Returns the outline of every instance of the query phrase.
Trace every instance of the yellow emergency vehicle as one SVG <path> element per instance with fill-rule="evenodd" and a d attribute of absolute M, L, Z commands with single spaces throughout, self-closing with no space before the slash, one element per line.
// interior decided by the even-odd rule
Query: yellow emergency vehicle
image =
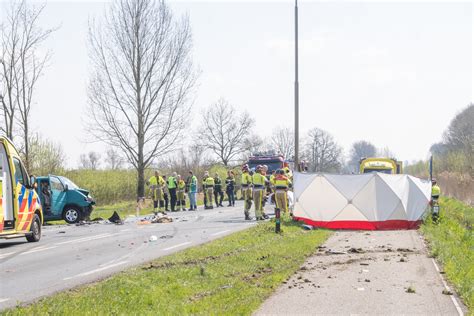
<path fill-rule="evenodd" d="M 403 172 L 402 162 L 394 159 L 388 158 L 363 158 L 360 162 L 360 173 L 362 174 L 374 172 L 379 172 L 389 174 L 402 174 Z"/>
<path fill-rule="evenodd" d="M 8 138 L 0 135 L 0 238 L 10 238 L 25 237 L 30 242 L 36 242 L 40 240 L 41 236 L 41 229 L 43 221 L 43 215 L 40 201 L 34 187 L 35 181 L 34 177 L 29 177 L 24 167 L 18 152 Z"/>

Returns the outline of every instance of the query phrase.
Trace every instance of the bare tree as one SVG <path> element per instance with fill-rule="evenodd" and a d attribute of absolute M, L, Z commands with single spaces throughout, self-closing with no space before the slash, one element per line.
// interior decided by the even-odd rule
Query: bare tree
<path fill-rule="evenodd" d="M 190 99 L 196 80 L 196 75 L 191 58 L 192 39 L 188 16 L 177 21 L 164 1 L 144 0 L 119 0 L 112 3 L 109 10 L 105 13 L 103 22 L 92 21 L 89 32 L 90 58 L 94 69 L 88 88 L 91 124 L 90 129 L 92 134 L 97 140 L 102 141 L 123 152 L 127 160 L 138 172 L 137 196 L 144 196 L 144 170 L 160 155 L 164 155 L 175 148 L 175 142 L 183 128 L 190 108 Z"/>
<path fill-rule="evenodd" d="M 44 139 L 37 135 L 31 136 L 30 149 L 30 156 L 31 160 L 30 171 L 33 174 L 39 175 L 56 174 L 63 172 L 65 167 L 65 163 L 66 159 L 64 151 L 61 145 Z"/>
<path fill-rule="evenodd" d="M 116 170 L 120 168 L 123 164 L 123 159 L 120 155 L 118 151 L 113 148 L 107 149 L 105 161 L 107 162 L 108 166 L 108 168 L 112 170 Z"/>
<path fill-rule="evenodd" d="M 23 142 L 23 148 L 27 170 L 30 166 L 30 114 L 33 103 L 35 89 L 38 81 L 50 56 L 49 52 L 40 55 L 39 50 L 41 45 L 55 29 L 43 29 L 38 26 L 39 18 L 45 6 L 34 7 L 27 5 L 26 0 L 18 1 L 12 1 L 8 12 L 6 21 L 1 30 L 2 55 L 0 59 L 1 67 L 1 81 L 0 96 L 5 124 L 4 132 L 13 139 L 14 119 L 18 120 Z M 19 115 L 14 115 L 16 111 Z"/>
<path fill-rule="evenodd" d="M 468 171 L 472 174 L 474 174 L 474 104 L 470 104 L 453 118 L 443 136 L 445 146 L 451 151 L 461 152 L 465 159 Z"/>
<path fill-rule="evenodd" d="M 392 152 L 390 148 L 386 146 L 386 147 L 381 148 L 377 149 L 377 154 L 379 157 L 390 158 L 395 159 L 396 156 L 394 152 Z"/>
<path fill-rule="evenodd" d="M 362 140 L 354 143 L 351 148 L 350 153 L 349 164 L 349 168 L 353 171 L 358 171 L 359 167 L 360 159 L 363 158 L 375 157 L 377 150 L 375 146 L 369 142 Z"/>
<path fill-rule="evenodd" d="M 100 164 L 100 158 L 101 158 L 100 154 L 92 151 L 88 153 L 89 168 L 92 170 L 96 170 L 99 168 Z"/>
<path fill-rule="evenodd" d="M 314 128 L 309 131 L 304 149 L 303 156 L 304 160 L 309 163 L 309 171 L 316 172 L 336 172 L 340 170 L 342 165 L 341 163 L 342 157 L 342 149 L 335 141 L 333 137 L 327 132 L 318 128 Z"/>
<path fill-rule="evenodd" d="M 294 134 L 292 129 L 287 127 L 280 127 L 273 130 L 271 138 L 271 143 L 274 149 L 276 149 L 279 153 L 283 154 L 286 159 L 292 159 L 294 155 L 294 148 L 295 150 L 294 141 Z"/>
<path fill-rule="evenodd" d="M 203 146 L 211 150 L 226 167 L 230 162 L 249 149 L 249 144 L 253 143 L 250 135 L 250 129 L 254 123 L 254 121 L 247 112 L 238 113 L 235 108 L 224 99 L 222 97 L 214 104 L 207 108 L 203 115 L 203 121 L 202 125 L 198 131 L 198 142 Z"/>

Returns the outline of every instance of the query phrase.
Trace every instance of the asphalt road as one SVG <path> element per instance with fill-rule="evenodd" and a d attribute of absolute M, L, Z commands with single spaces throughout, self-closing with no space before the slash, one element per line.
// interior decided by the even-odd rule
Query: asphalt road
<path fill-rule="evenodd" d="M 422 238 L 416 230 L 408 231 L 376 231 L 372 232 L 356 231 L 339 231 L 332 235 L 316 254 L 308 259 L 298 272 L 281 286 L 272 297 L 267 300 L 255 314 L 260 315 L 413 315 L 463 315 L 467 310 L 456 296 L 443 294 L 443 290 L 449 289 L 435 261 L 429 257 L 427 249 Z"/>
<path fill-rule="evenodd" d="M 161 256 L 167 255 L 232 233 L 255 225 L 255 221 L 245 221 L 241 202 L 233 208 L 215 208 L 211 210 L 202 210 L 201 206 L 198 211 L 170 213 L 174 221 L 170 223 L 139 225 L 136 218 L 128 218 L 123 225 L 105 224 L 47 226 L 43 227 L 42 239 L 37 243 L 27 243 L 24 238 L 0 241 L 0 309 L 10 307 L 86 283 L 98 280 L 131 266 L 140 264 Z M 150 242 L 150 236 L 156 236 L 159 240 Z"/>

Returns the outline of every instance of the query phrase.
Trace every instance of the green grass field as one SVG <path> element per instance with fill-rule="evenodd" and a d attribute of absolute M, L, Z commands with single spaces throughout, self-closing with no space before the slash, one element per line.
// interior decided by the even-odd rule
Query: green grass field
<path fill-rule="evenodd" d="M 443 198 L 440 200 L 441 212 L 441 221 L 437 224 L 433 223 L 430 218 L 422 225 L 421 230 L 428 241 L 433 255 L 442 263 L 445 274 L 447 278 L 454 286 L 472 313 L 474 309 L 474 238 L 472 229 L 474 221 L 474 208 L 468 206 L 457 200 L 449 198 Z"/>
<path fill-rule="evenodd" d="M 197 247 L 191 248 L 115 275 L 106 280 L 49 297 L 29 306 L 8 310 L 3 313 L 7 315 L 103 315 L 107 314 L 124 315 L 169 315 L 193 314 L 210 315 L 248 315 L 255 311 L 267 297 L 302 265 L 306 258 L 315 252 L 316 248 L 330 235 L 330 231 L 320 230 L 306 231 L 286 217 L 283 222 L 283 234 L 274 234 L 274 222 L 265 222 L 251 228 Z"/>

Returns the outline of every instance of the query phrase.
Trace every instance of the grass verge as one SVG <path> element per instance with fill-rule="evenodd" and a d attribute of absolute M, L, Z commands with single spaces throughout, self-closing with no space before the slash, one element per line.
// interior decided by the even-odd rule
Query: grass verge
<path fill-rule="evenodd" d="M 441 221 L 437 224 L 433 223 L 429 217 L 422 226 L 421 230 L 428 241 L 433 255 L 442 263 L 444 272 L 447 278 L 454 286 L 472 313 L 474 309 L 474 241 L 472 229 L 474 218 L 474 208 L 468 206 L 457 200 L 450 198 L 443 198 L 440 200 L 441 214 Z"/>
<path fill-rule="evenodd" d="M 298 269 L 309 255 L 313 254 L 317 246 L 324 242 L 329 235 L 329 231 L 320 230 L 306 231 L 286 217 L 283 221 L 283 234 L 274 234 L 274 222 L 265 222 L 251 228 L 197 247 L 191 248 L 115 275 L 103 281 L 52 296 L 28 306 L 7 310 L 5 315 L 36 315 L 53 314 L 70 315 L 133 314 L 143 315 L 168 314 L 243 315 L 251 314 L 278 286 Z"/>

